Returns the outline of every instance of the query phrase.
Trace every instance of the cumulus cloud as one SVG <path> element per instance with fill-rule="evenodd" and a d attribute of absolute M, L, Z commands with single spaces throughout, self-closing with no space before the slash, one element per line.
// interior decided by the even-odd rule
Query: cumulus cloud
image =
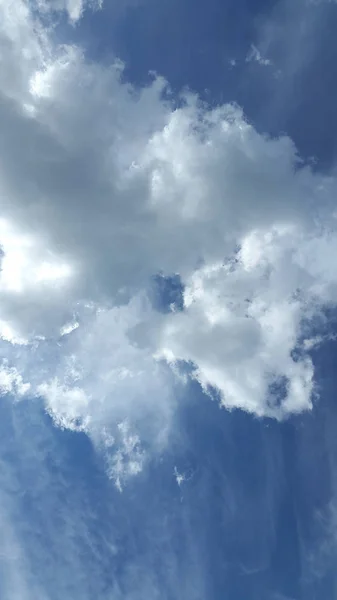
<path fill-rule="evenodd" d="M 239 407 L 259 415 L 268 415 L 280 418 L 288 413 L 301 411 L 310 407 L 314 390 L 314 371 L 312 362 L 305 350 L 310 348 L 311 339 L 306 339 L 300 347 L 300 337 L 305 334 L 302 324 L 319 312 L 319 307 L 332 300 L 335 292 L 334 278 L 329 275 L 325 264 L 323 271 L 316 269 L 314 255 L 303 265 L 303 256 L 309 258 L 311 243 L 302 240 L 302 234 L 292 228 L 281 227 L 266 230 L 252 231 L 242 239 L 240 248 L 233 258 L 201 268 L 192 275 L 186 286 L 184 295 L 185 310 L 178 315 L 172 315 L 167 318 L 161 334 L 161 349 L 159 353 L 169 361 L 186 360 L 196 365 L 195 376 L 206 390 L 211 386 L 221 391 L 222 403 L 229 408 Z M 317 254 L 324 260 L 325 252 Z"/>
<path fill-rule="evenodd" d="M 122 81 L 122 65 L 117 61 L 109 67 L 89 62 L 78 46 L 56 46 L 38 15 L 25 0 L 0 2 L 0 38 L 3 68 L 0 72 L 0 114 L 3 125 L 0 143 L 0 163 L 1 323 L 0 332 L 8 361 L 7 385 L 31 385 L 31 392 L 44 397 L 48 411 L 59 425 L 89 432 L 98 445 L 106 442 L 104 426 L 109 422 L 108 438 L 119 440 L 109 467 L 120 486 L 123 473 L 137 473 L 144 462 L 145 447 L 159 447 L 166 436 L 174 403 L 163 360 L 176 367 L 181 360 L 192 364 L 197 378 L 206 391 L 216 388 L 224 405 L 278 418 L 310 408 L 314 392 L 314 367 L 307 353 L 312 335 L 306 326 L 314 316 L 336 300 L 336 283 L 333 260 L 336 245 L 335 178 L 317 174 L 301 162 L 289 137 L 271 139 L 256 132 L 236 105 L 210 109 L 189 94 L 179 99 L 179 107 L 173 107 L 166 82 L 157 77 L 141 91 Z M 184 290 L 183 309 L 161 315 L 145 300 L 150 278 L 156 274 L 180 276 Z M 83 2 L 56 2 L 54 8 L 66 8 L 73 22 L 82 14 Z"/>

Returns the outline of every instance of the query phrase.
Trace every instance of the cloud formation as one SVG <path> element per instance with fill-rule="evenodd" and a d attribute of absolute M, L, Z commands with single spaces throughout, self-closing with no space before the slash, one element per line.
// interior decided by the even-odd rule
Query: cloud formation
<path fill-rule="evenodd" d="M 150 86 L 139 90 L 124 82 L 119 61 L 108 67 L 88 61 L 79 46 L 56 46 L 39 16 L 25 0 L 0 1 L 0 38 L 3 68 L 0 73 L 0 117 L 3 124 L 0 145 L 0 166 L 1 320 L 2 354 L 9 360 L 2 370 L 5 392 L 11 386 L 42 397 L 58 425 L 87 431 L 101 445 L 118 437 L 119 445 L 109 465 L 119 486 L 124 474 L 137 473 L 144 461 L 144 447 L 158 447 L 166 437 L 174 402 L 163 360 L 174 366 L 183 362 L 193 364 L 194 375 L 206 391 L 216 389 L 224 406 L 279 418 L 311 408 L 314 391 L 314 367 L 307 351 L 311 320 L 336 302 L 336 278 L 333 260 L 336 248 L 335 177 L 318 174 L 302 163 L 290 138 L 271 139 L 256 132 L 237 106 L 207 107 L 190 93 L 173 102 L 166 82 L 156 76 Z M 145 299 L 151 276 L 160 273 L 167 276 L 178 274 L 184 287 L 183 309 L 161 314 Z M 82 14 L 83 2 L 55 2 L 54 9 L 67 9 L 72 22 Z M 107 421 L 116 429 L 104 434 Z"/>

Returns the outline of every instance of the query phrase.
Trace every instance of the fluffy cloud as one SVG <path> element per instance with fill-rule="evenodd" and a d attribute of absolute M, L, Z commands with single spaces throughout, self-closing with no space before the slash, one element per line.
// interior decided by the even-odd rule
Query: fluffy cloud
<path fill-rule="evenodd" d="M 240 249 L 233 259 L 201 268 L 190 277 L 185 292 L 185 310 L 178 315 L 171 315 L 163 326 L 160 354 L 169 360 L 187 360 L 196 365 L 195 375 L 206 390 L 212 386 L 221 392 L 222 403 L 229 408 L 239 407 L 259 415 L 267 415 L 279 418 L 290 412 L 299 412 L 310 407 L 313 390 L 313 364 L 300 346 L 295 356 L 294 351 L 299 345 L 302 320 L 312 314 L 315 296 L 310 277 L 297 263 L 296 248 L 297 237 L 293 231 L 275 228 L 266 232 L 253 231 L 243 238 Z"/>
<path fill-rule="evenodd" d="M 0 71 L 0 114 L 3 125 L 0 143 L 0 185 L 2 201 L 0 213 L 1 271 L 1 334 L 10 369 L 17 369 L 13 382 L 30 382 L 33 392 L 45 397 L 47 409 L 59 425 L 87 430 L 100 445 L 107 439 L 119 439 L 119 446 L 109 464 L 119 485 L 122 473 L 137 472 L 145 459 L 139 438 L 148 446 L 157 446 L 165 438 L 173 405 L 163 359 L 173 365 L 181 361 L 193 363 L 195 375 L 205 389 L 216 388 L 224 405 L 279 418 L 311 407 L 314 390 L 314 367 L 306 351 L 313 334 L 304 326 L 326 306 L 335 304 L 336 286 L 333 259 L 337 241 L 334 207 L 336 179 L 318 174 L 302 163 L 290 138 L 270 139 L 256 132 L 235 105 L 210 109 L 191 94 L 181 98 L 174 109 L 166 83 L 159 78 L 141 91 L 122 81 L 122 66 L 117 62 L 109 67 L 88 62 L 78 46 L 56 46 L 27 1 L 0 2 L 0 37 L 2 67 Z M 151 276 L 160 272 L 165 275 L 180 274 L 184 287 L 184 309 L 160 316 L 143 298 Z M 81 15 L 83 2 L 57 2 L 53 8 L 66 8 L 73 22 Z M 104 434 L 106 423 L 114 423 L 115 430 Z"/>

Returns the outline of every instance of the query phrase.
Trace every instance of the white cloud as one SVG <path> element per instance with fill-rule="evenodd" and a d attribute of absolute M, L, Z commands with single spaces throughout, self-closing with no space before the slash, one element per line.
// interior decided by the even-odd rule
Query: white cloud
<path fill-rule="evenodd" d="M 179 471 L 177 467 L 175 465 L 173 473 L 178 486 L 180 487 L 191 480 L 193 476 L 193 472 L 189 471 L 187 472 L 183 472 Z"/>
<path fill-rule="evenodd" d="M 271 60 L 266 58 L 262 56 L 261 52 L 258 49 L 254 44 L 252 44 L 250 50 L 247 55 L 246 60 L 246 62 L 256 62 L 263 66 L 271 66 L 272 64 Z"/>
<path fill-rule="evenodd" d="M 186 481 L 186 477 L 185 474 L 179 472 L 177 468 L 178 467 L 174 467 L 174 476 L 179 487 L 181 487 L 182 483 L 183 483 Z"/>
<path fill-rule="evenodd" d="M 5 359 L 0 366 L 0 394 L 12 394 L 16 396 L 21 397 L 28 393 L 30 389 L 30 384 L 24 382 L 22 376 L 18 372 L 15 367 L 9 367 L 7 362 Z"/>
<path fill-rule="evenodd" d="M 256 414 L 282 418 L 286 415 L 311 408 L 315 391 L 313 363 L 306 352 L 312 347 L 324 341 L 324 335 L 313 338 L 305 325 L 324 307 L 335 303 L 336 281 L 330 259 L 334 254 L 335 234 L 331 235 L 331 231 L 310 229 L 310 234 L 299 225 L 283 226 L 253 230 L 238 240 L 238 250 L 231 259 L 205 266 L 194 272 L 187 284 L 184 295 L 185 310 L 178 315 L 169 315 L 163 324 L 158 355 L 172 362 L 184 360 L 192 363 L 196 366 L 195 376 L 207 391 L 211 385 L 220 392 L 222 403 L 228 408 L 242 408 Z"/>
<path fill-rule="evenodd" d="M 336 178 L 323 176 L 302 165 L 290 138 L 270 139 L 256 132 L 237 107 L 225 106 L 212 110 L 198 103 L 197 97 L 186 96 L 177 110 L 162 98 L 166 83 L 157 77 L 149 87 L 138 91 L 121 81 L 121 65 L 117 62 L 109 67 L 87 62 L 80 48 L 71 45 L 56 48 L 25 0 L 0 3 L 0 40 L 4 69 L 0 70 L 0 114 L 3 125 L 0 143 L 0 190 L 3 201 L 0 214 L 1 272 L 1 337 L 13 345 L 10 365 L 45 398 L 47 409 L 61 426 L 86 429 L 99 445 L 105 425 L 114 424 L 109 434 L 115 438 L 117 423 L 129 422 L 133 434 L 150 447 L 160 446 L 167 433 L 173 405 L 166 372 L 155 357 L 194 362 L 197 377 L 205 389 L 215 385 L 225 406 L 277 417 L 310 408 L 314 389 L 314 367 L 304 350 L 295 360 L 294 351 L 304 335 L 302 324 L 324 305 L 336 302 L 336 279 L 333 261 L 336 245 L 336 223 L 333 215 Z M 159 272 L 166 274 L 179 273 L 185 286 L 184 311 L 159 316 L 140 298 L 152 275 Z M 80 4 L 66 3 L 77 19 Z"/>
<path fill-rule="evenodd" d="M 295 359 L 292 354 L 296 347 L 301 331 L 301 322 L 309 308 L 306 304 L 311 297 L 310 285 L 305 290 L 305 302 L 295 295 L 297 288 L 306 285 L 306 272 L 302 273 L 291 255 L 293 251 L 288 245 L 296 242 L 296 236 L 287 232 L 274 230 L 265 234 L 253 232 L 242 240 L 241 249 L 234 260 L 205 267 L 193 274 L 185 290 L 185 310 L 178 316 L 174 315 L 167 318 L 163 328 L 160 354 L 170 360 L 189 360 L 197 366 L 196 376 L 204 388 L 212 385 L 221 392 L 223 404 L 229 408 L 239 407 L 257 414 L 280 417 L 289 412 L 297 412 L 310 407 L 313 388 L 313 365 L 306 355 Z M 286 389 L 277 393 L 277 387 L 286 385 Z"/>
<path fill-rule="evenodd" d="M 167 445 L 175 406 L 173 377 L 161 360 L 165 358 L 176 370 L 180 360 L 194 363 L 196 377 L 208 392 L 211 385 L 218 390 L 223 405 L 278 418 L 310 408 L 315 390 L 315 371 L 307 352 L 325 338 L 309 330 L 312 317 L 337 300 L 334 258 L 336 254 L 335 178 L 322 176 L 301 165 L 290 139 L 271 140 L 257 133 L 235 106 L 211 110 L 189 97 L 178 111 L 161 97 L 165 83 L 159 79 L 142 91 L 121 83 L 119 62 L 109 68 L 87 62 L 79 47 L 55 48 L 39 22 L 33 19 L 28 1 L 0 1 L 0 117 L 3 124 L 0 142 L 0 242 L 1 246 L 0 299 L 0 392 L 27 401 L 28 396 L 42 396 L 47 411 L 59 427 L 87 433 L 104 459 L 109 476 L 120 490 L 143 469 L 147 461 Z M 50 430 L 47 438 L 42 419 L 33 422 L 26 438 L 22 429 L 16 432 L 21 456 L 37 479 L 29 490 L 40 519 L 39 528 L 51 542 L 54 555 L 63 558 L 59 562 L 46 559 L 45 547 L 17 516 L 21 509 L 19 493 L 11 506 L 5 493 L 0 492 L 0 519 L 7 570 L 5 583 L 7 598 L 45 598 L 44 591 L 54 589 L 57 597 L 98 596 L 102 561 L 108 573 L 119 545 L 112 545 L 103 555 L 95 549 L 95 534 L 88 528 L 92 518 L 86 499 L 73 485 L 66 486 L 58 468 L 52 475 L 41 467 L 51 454 L 58 457 Z M 161 315 L 152 309 L 145 296 L 150 275 L 180 273 L 184 286 L 184 310 Z M 160 597 L 145 562 L 130 567 L 129 587 L 113 590 L 114 597 Z M 179 590 L 185 598 L 200 595 L 203 572 L 193 568 Z M 58 2 L 74 22 L 81 13 L 82 3 Z M 15 490 L 15 471 L 0 469 L 2 486 Z M 188 473 L 173 470 L 178 486 L 188 479 Z M 42 568 L 31 574 L 29 562 Z M 169 555 L 166 572 L 175 574 L 171 567 Z M 60 527 L 49 517 L 55 513 Z M 166 523 L 162 533 L 170 538 Z"/>

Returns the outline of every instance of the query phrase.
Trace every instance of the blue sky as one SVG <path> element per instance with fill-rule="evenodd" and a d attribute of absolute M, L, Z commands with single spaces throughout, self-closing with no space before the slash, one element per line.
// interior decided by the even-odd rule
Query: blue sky
<path fill-rule="evenodd" d="M 0 595 L 3 600 L 329 600 L 337 595 L 337 473 L 335 348 L 337 280 L 334 257 L 337 249 L 335 80 L 337 2 L 330 1 L 132 0 L 0 0 L 0 180 L 1 194 L 0 223 Z"/>

